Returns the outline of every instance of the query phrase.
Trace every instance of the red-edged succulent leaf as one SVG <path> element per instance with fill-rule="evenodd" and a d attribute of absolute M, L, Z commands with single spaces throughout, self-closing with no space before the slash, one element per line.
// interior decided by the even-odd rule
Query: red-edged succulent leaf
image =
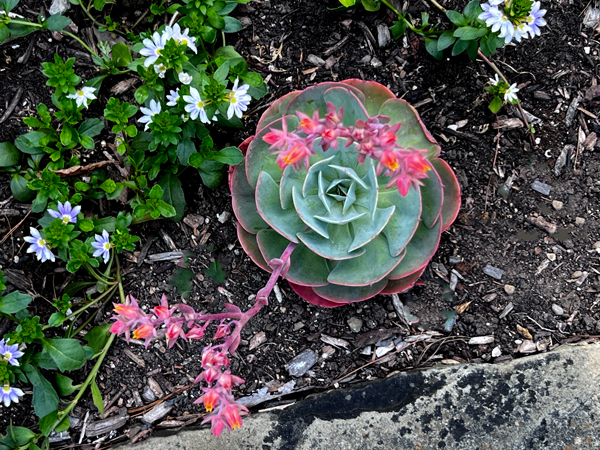
<path fill-rule="evenodd" d="M 302 298 L 310 303 L 320 307 L 331 308 L 336 307 L 343 306 L 347 303 L 342 303 L 334 302 L 327 300 L 315 293 L 311 287 L 298 285 L 288 281 L 291 288 Z"/>
<path fill-rule="evenodd" d="M 259 121 L 257 127 L 259 133 L 263 128 L 267 126 L 274 121 L 281 118 L 286 112 L 289 104 L 301 91 L 294 91 L 289 93 L 278 99 L 270 105 L 268 109 L 264 112 Z"/>
<path fill-rule="evenodd" d="M 363 301 L 376 295 L 382 291 L 389 280 L 384 279 L 371 286 L 360 286 L 360 287 L 336 285 L 331 283 L 324 286 L 313 288 L 314 292 L 325 299 L 334 302 L 347 303 Z"/>
<path fill-rule="evenodd" d="M 257 242 L 256 234 L 248 233 L 238 222 L 237 229 L 238 238 L 245 252 L 249 255 L 253 262 L 264 270 L 268 272 L 272 271 L 263 257 Z"/>
<path fill-rule="evenodd" d="M 365 100 L 364 105 L 370 117 L 378 114 L 381 107 L 385 101 L 396 98 L 392 91 L 386 87 L 376 82 L 370 81 L 365 81 L 358 79 L 350 79 L 341 82 L 343 83 L 352 86 L 360 90 L 364 94 Z"/>
<path fill-rule="evenodd" d="M 388 276 L 389 279 L 396 279 L 405 277 L 419 270 L 428 264 L 438 247 L 441 235 L 441 220 L 438 220 L 432 228 L 428 228 L 422 221 L 416 232 L 406 247 L 406 254 L 402 260 Z"/>
<path fill-rule="evenodd" d="M 246 231 L 255 234 L 262 229 L 268 228 L 268 224 L 263 220 L 257 211 L 255 196 L 255 191 L 248 183 L 245 171 L 245 166 L 241 164 L 236 166 L 230 175 L 230 188 L 232 195 L 232 207 L 239 223 L 243 226 Z"/>
<path fill-rule="evenodd" d="M 448 164 L 448 163 L 441 159 L 435 159 L 431 161 L 433 166 L 440 176 L 443 187 L 443 202 L 441 214 L 442 214 L 442 232 L 446 230 L 454 221 L 458 215 L 461 204 L 461 190 L 456 176 Z"/>
<path fill-rule="evenodd" d="M 442 187 L 442 183 L 440 177 L 435 169 L 432 169 L 427 172 L 428 177 L 424 179 L 420 180 L 423 184 L 421 188 L 422 202 L 422 210 L 421 217 L 426 226 L 431 227 L 438 219 L 441 213 L 443 202 L 443 196 L 444 192 Z"/>
<path fill-rule="evenodd" d="M 394 124 L 399 122 L 403 124 L 396 135 L 400 144 L 405 148 L 428 149 L 427 158 L 430 160 L 439 156 L 440 151 L 440 147 L 436 140 L 425 127 L 415 108 L 410 105 L 405 101 L 400 99 L 392 99 L 385 102 L 381 107 L 379 113 L 390 118 L 390 123 Z"/>
<path fill-rule="evenodd" d="M 387 285 L 381 292 L 381 294 L 392 294 L 405 292 L 414 286 L 424 271 L 426 267 L 423 268 L 412 274 L 402 278 L 394 280 L 389 280 Z"/>

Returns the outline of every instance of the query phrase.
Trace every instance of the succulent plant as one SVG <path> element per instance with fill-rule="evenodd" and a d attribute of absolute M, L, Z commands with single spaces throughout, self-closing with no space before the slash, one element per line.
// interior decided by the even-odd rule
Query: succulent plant
<path fill-rule="evenodd" d="M 342 82 L 328 82 L 290 93 L 274 102 L 260 118 L 256 135 L 241 147 L 246 153 L 245 163 L 233 169 L 230 175 L 233 208 L 238 220 L 238 237 L 244 249 L 255 263 L 270 272 L 268 261 L 279 258 L 290 243 L 296 243 L 285 277 L 295 292 L 311 303 L 328 308 L 367 299 L 379 293 L 388 294 L 406 291 L 415 284 L 438 247 L 441 233 L 455 221 L 460 205 L 460 189 L 455 175 L 449 165 L 439 157 L 440 147 L 424 126 L 415 109 L 378 83 L 358 80 L 347 80 Z"/>

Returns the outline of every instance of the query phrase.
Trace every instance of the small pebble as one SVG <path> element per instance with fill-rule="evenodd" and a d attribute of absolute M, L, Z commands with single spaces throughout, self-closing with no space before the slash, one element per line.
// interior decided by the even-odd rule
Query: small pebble
<path fill-rule="evenodd" d="M 382 66 L 383 64 L 380 60 L 374 57 L 371 60 L 371 64 L 374 68 L 378 68 Z"/>
<path fill-rule="evenodd" d="M 321 58 L 313 54 L 309 54 L 307 58 L 307 61 L 317 66 L 321 66 L 325 65 L 325 61 Z"/>
<path fill-rule="evenodd" d="M 553 200 L 552 203 L 553 208 L 558 211 L 562 210 L 563 206 L 563 202 L 557 200 Z"/>
<path fill-rule="evenodd" d="M 555 261 L 556 259 L 556 254 L 554 253 L 547 253 L 547 258 L 551 261 Z"/>
<path fill-rule="evenodd" d="M 529 340 L 524 340 L 520 345 L 518 351 L 520 353 L 532 353 L 537 351 L 537 347 L 536 345 L 533 341 Z"/>
<path fill-rule="evenodd" d="M 500 346 L 496 346 L 492 351 L 491 356 L 495 358 L 501 356 L 502 353 L 501 350 Z"/>
<path fill-rule="evenodd" d="M 585 224 L 585 219 L 580 217 L 576 217 L 575 222 L 577 226 L 581 226 Z"/>
<path fill-rule="evenodd" d="M 504 287 L 506 294 L 510 295 L 514 294 L 515 290 L 515 287 L 511 285 L 507 284 Z"/>
<path fill-rule="evenodd" d="M 558 316 L 562 316 L 564 313 L 564 309 L 560 306 L 556 304 L 552 304 L 551 308 L 554 314 Z"/>
<path fill-rule="evenodd" d="M 303 328 L 306 325 L 302 322 L 296 322 L 293 327 L 293 331 L 297 331 Z"/>
<path fill-rule="evenodd" d="M 484 273 L 494 278 L 499 280 L 501 279 L 503 274 L 503 270 L 492 266 L 490 265 L 486 265 L 483 270 Z"/>
<path fill-rule="evenodd" d="M 583 274 L 583 272 L 578 270 L 578 271 L 573 272 L 571 276 L 571 278 L 578 278 L 582 276 Z"/>
<path fill-rule="evenodd" d="M 372 354 L 372 347 L 370 346 L 365 346 L 361 352 L 362 355 L 369 356 Z"/>
<path fill-rule="evenodd" d="M 286 364 L 285 366 L 291 376 L 300 377 L 304 375 L 318 361 L 318 356 L 312 349 L 307 349 L 302 352 Z"/>
<path fill-rule="evenodd" d="M 449 259 L 449 263 L 452 264 L 456 264 L 462 262 L 462 257 L 458 256 L 451 256 Z"/>
<path fill-rule="evenodd" d="M 352 317 L 347 321 L 348 325 L 353 333 L 359 333 L 362 327 L 363 322 L 360 318 L 356 317 Z"/>
<path fill-rule="evenodd" d="M 223 213 L 219 215 L 219 214 L 217 215 L 218 221 L 222 224 L 224 224 L 229 218 L 231 214 L 228 211 L 224 211 Z"/>
<path fill-rule="evenodd" d="M 544 195 L 549 195 L 552 188 L 550 185 L 541 182 L 536 180 L 531 185 L 532 189 Z"/>
<path fill-rule="evenodd" d="M 495 339 L 494 336 L 478 336 L 470 339 L 468 342 L 469 345 L 481 345 L 493 343 Z"/>

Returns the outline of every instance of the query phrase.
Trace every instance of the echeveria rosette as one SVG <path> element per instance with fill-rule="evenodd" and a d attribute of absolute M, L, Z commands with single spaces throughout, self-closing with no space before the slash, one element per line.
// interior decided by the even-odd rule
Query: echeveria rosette
<path fill-rule="evenodd" d="M 247 145 L 245 164 L 232 169 L 230 181 L 234 211 L 238 220 L 238 236 L 243 247 L 256 264 L 270 272 L 267 262 L 280 256 L 291 241 L 298 244 L 291 256 L 291 263 L 285 277 L 296 292 L 307 301 L 320 306 L 332 307 L 367 299 L 379 293 L 391 294 L 405 291 L 414 285 L 437 249 L 441 234 L 456 218 L 460 205 L 460 190 L 456 177 L 448 164 L 439 158 L 440 147 L 424 126 L 415 109 L 378 83 L 358 80 L 328 82 L 288 94 L 273 103 L 260 119 L 256 135 Z M 321 137 L 315 139 L 306 157 L 309 164 L 291 164 L 282 169 L 272 148 L 264 139 L 268 133 L 278 134 L 277 130 L 301 130 L 299 117 L 325 118 L 328 113 L 327 103 L 343 109 L 340 127 L 351 127 L 368 122 L 384 124 L 395 132 L 397 145 L 405 151 L 418 153 L 426 161 L 422 176 L 401 194 L 389 171 L 377 170 L 381 162 L 376 151 L 366 159 L 355 142 L 343 135 L 323 146 Z"/>

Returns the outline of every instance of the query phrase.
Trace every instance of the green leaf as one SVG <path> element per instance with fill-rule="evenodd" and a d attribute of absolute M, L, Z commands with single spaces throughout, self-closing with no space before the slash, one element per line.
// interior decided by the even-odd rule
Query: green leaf
<path fill-rule="evenodd" d="M 66 371 L 75 370 L 81 367 L 86 362 L 85 351 L 77 339 L 68 339 L 56 338 L 54 339 L 44 339 L 43 344 L 44 348 L 50 355 L 61 371 Z"/>
<path fill-rule="evenodd" d="M 193 167 L 198 168 L 203 164 L 204 160 L 204 159 L 203 155 L 197 152 L 193 153 L 189 156 L 188 161 L 189 165 Z"/>
<path fill-rule="evenodd" d="M 66 317 L 64 313 L 59 311 L 53 313 L 50 317 L 48 321 L 48 326 L 51 327 L 56 327 L 62 324 L 64 321 Z"/>
<path fill-rule="evenodd" d="M 223 180 L 224 176 L 223 169 L 223 164 L 213 160 L 204 160 L 198 169 L 203 182 L 207 187 L 211 188 L 215 188 L 219 186 Z M 194 155 L 190 158 L 190 165 L 192 165 L 191 160 Z"/>
<path fill-rule="evenodd" d="M 105 5 L 106 4 L 106 0 L 94 0 L 93 2 L 95 10 L 101 11 Z"/>
<path fill-rule="evenodd" d="M 213 77 L 214 79 L 221 82 L 225 81 L 229 72 L 229 61 L 226 61 L 214 72 Z"/>
<path fill-rule="evenodd" d="M 94 149 L 95 145 L 94 141 L 91 137 L 84 135 L 80 135 L 80 142 L 83 147 L 89 150 Z"/>
<path fill-rule="evenodd" d="M 71 142 L 73 136 L 71 127 L 65 125 L 62 130 L 60 134 L 60 141 L 63 146 L 68 146 Z"/>
<path fill-rule="evenodd" d="M 177 151 L 177 156 L 182 165 L 188 166 L 189 162 L 190 155 L 195 154 L 196 150 L 194 143 L 189 138 L 185 138 L 178 144 Z"/>
<path fill-rule="evenodd" d="M 59 14 L 56 14 L 49 17 L 44 23 L 45 28 L 52 31 L 60 31 L 62 30 L 71 23 L 70 19 Z"/>
<path fill-rule="evenodd" d="M 467 26 L 461 27 L 454 32 L 453 36 L 462 40 L 473 40 L 483 36 L 489 32 L 486 28 L 477 28 Z"/>
<path fill-rule="evenodd" d="M 0 24 L 0 43 L 2 43 L 9 38 L 10 34 L 10 31 L 8 27 L 4 24 Z"/>
<path fill-rule="evenodd" d="M 77 222 L 81 231 L 88 232 L 92 231 L 94 228 L 94 224 L 92 220 L 88 219 L 83 219 Z"/>
<path fill-rule="evenodd" d="M 452 10 L 448 10 L 447 12 L 446 10 L 446 15 L 450 21 L 454 24 L 458 26 L 463 26 L 468 24 L 468 22 L 466 18 L 461 14 L 456 11 Z"/>
<path fill-rule="evenodd" d="M 0 5 L 1 5 L 3 10 L 7 12 L 10 12 L 19 2 L 19 0 L 1 0 Z"/>
<path fill-rule="evenodd" d="M 184 193 L 179 178 L 174 174 L 168 173 L 159 180 L 158 184 L 163 190 L 162 200 L 175 208 L 176 214 L 172 218 L 173 221 L 178 222 L 182 219 L 186 203 Z"/>
<path fill-rule="evenodd" d="M 112 59 L 117 67 L 125 67 L 132 62 L 132 58 L 131 53 L 129 48 L 126 44 L 122 43 L 116 43 L 112 48 Z"/>
<path fill-rule="evenodd" d="M 60 396 L 67 396 L 71 394 L 77 390 L 78 386 L 73 386 L 73 380 L 66 376 L 56 372 L 55 377 L 55 383 L 58 390 Z"/>
<path fill-rule="evenodd" d="M 479 15 L 483 12 L 482 8 L 480 7 L 479 0 L 473 0 L 465 7 L 464 12 L 464 14 L 471 24 L 477 20 Z"/>
<path fill-rule="evenodd" d="M 66 288 L 64 289 L 63 294 L 66 294 L 70 296 L 68 297 L 73 297 L 76 293 L 84 289 L 86 289 L 96 284 L 95 283 L 90 281 L 86 282 L 80 281 L 82 282 L 75 282 L 68 284 Z"/>
<path fill-rule="evenodd" d="M 12 143 L 8 142 L 2 142 L 0 145 L 0 167 L 8 167 L 16 165 L 19 161 L 20 154 L 18 150 Z"/>
<path fill-rule="evenodd" d="M 88 332 L 84 338 L 88 344 L 89 347 L 93 349 L 94 354 L 99 353 L 104 347 L 110 336 L 110 331 L 111 324 L 103 324 L 105 325 L 100 325 L 93 328 Z"/>
<path fill-rule="evenodd" d="M 425 38 L 425 45 L 426 49 L 435 59 L 440 60 L 441 60 L 443 56 L 443 52 L 439 50 L 438 49 L 438 44 L 437 40 L 429 38 Z"/>
<path fill-rule="evenodd" d="M 44 436 L 48 436 L 53 430 L 54 423 L 58 417 L 58 410 L 55 410 L 40 419 L 39 424 L 40 431 Z"/>
<path fill-rule="evenodd" d="M 447 48 L 451 46 L 456 40 L 456 39 L 453 35 L 453 31 L 449 30 L 441 34 L 438 39 L 437 44 L 437 49 L 438 51 L 442 51 Z"/>
<path fill-rule="evenodd" d="M 379 0 L 362 0 L 362 3 L 364 7 L 367 11 L 373 12 L 378 11 L 380 7 L 380 3 Z"/>
<path fill-rule="evenodd" d="M 104 415 L 104 407 L 103 402 L 102 395 L 96 383 L 97 382 L 94 378 L 91 384 L 91 390 L 94 404 L 98 409 L 101 415 Z"/>
<path fill-rule="evenodd" d="M 234 33 L 242 30 L 244 28 L 243 27 L 242 23 L 238 20 L 232 17 L 228 16 L 224 16 L 225 25 L 223 29 L 221 30 L 225 33 Z"/>
<path fill-rule="evenodd" d="M 111 193 L 115 191 L 116 187 L 116 183 L 111 179 L 106 179 L 100 186 L 101 189 L 108 193 Z"/>
<path fill-rule="evenodd" d="M 463 52 L 469 47 L 470 43 L 470 41 L 466 40 L 458 40 L 454 45 L 452 51 L 452 56 L 455 56 Z"/>
<path fill-rule="evenodd" d="M 148 84 L 143 84 L 135 91 L 134 95 L 135 99 L 140 105 L 144 105 L 144 103 L 148 97 L 149 95 L 149 88 Z"/>
<path fill-rule="evenodd" d="M 394 21 L 392 26 L 390 28 L 391 33 L 394 40 L 398 39 L 405 34 L 406 29 L 406 25 L 404 20 L 401 17 L 399 21 Z"/>
<path fill-rule="evenodd" d="M 41 375 L 39 371 L 28 363 L 23 369 L 32 385 L 33 385 L 33 394 L 32 403 L 36 415 L 41 418 L 57 410 L 59 402 L 59 397 L 52 385 L 45 377 Z"/>
<path fill-rule="evenodd" d="M 92 138 L 97 136 L 103 130 L 104 126 L 104 120 L 99 118 L 92 118 L 86 120 L 79 126 L 78 131 L 79 134 L 91 137 Z"/>
<path fill-rule="evenodd" d="M 25 427 L 13 426 L 11 422 L 11 424 L 7 430 L 14 442 L 19 446 L 23 446 L 30 442 L 35 436 L 35 433 Z"/>
<path fill-rule="evenodd" d="M 27 203 L 31 201 L 35 198 L 36 192 L 30 189 L 27 185 L 27 181 L 24 177 L 19 174 L 13 174 L 11 180 L 10 185 L 12 194 L 15 199 L 20 202 Z"/>
<path fill-rule="evenodd" d="M 490 101 L 489 109 L 490 109 L 492 113 L 496 114 L 500 109 L 502 107 L 503 103 L 502 99 L 498 96 L 495 96 L 491 102 Z"/>
<path fill-rule="evenodd" d="M 17 291 L 14 291 L 9 294 L 1 298 L 0 299 L 0 312 L 7 314 L 13 314 L 18 312 L 26 308 L 32 300 L 31 295 L 23 294 Z"/>
<path fill-rule="evenodd" d="M 227 273 L 223 270 L 222 266 L 219 261 L 215 260 L 211 264 L 208 269 L 204 270 L 204 274 L 212 279 L 215 283 L 224 283 L 225 279 L 226 279 Z"/>
<path fill-rule="evenodd" d="M 241 163 L 244 159 L 242 152 L 236 147 L 230 146 L 232 147 L 227 147 L 214 154 L 211 159 L 231 166 L 235 166 Z"/>
<path fill-rule="evenodd" d="M 479 44 L 477 40 L 471 40 L 469 46 L 467 49 L 467 53 L 470 59 L 472 60 L 476 60 L 478 55 Z"/>

